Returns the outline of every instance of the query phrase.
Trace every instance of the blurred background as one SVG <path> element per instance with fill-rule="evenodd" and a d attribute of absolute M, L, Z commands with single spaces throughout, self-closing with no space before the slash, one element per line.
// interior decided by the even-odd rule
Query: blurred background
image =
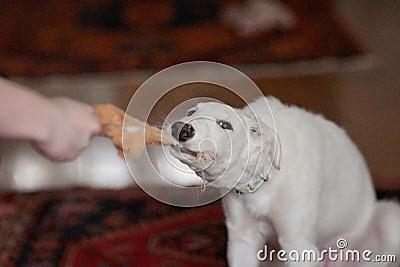
<path fill-rule="evenodd" d="M 106 1 L 41 1 L 37 3 L 26 1 L 2 1 L 0 7 L 2 27 L 0 31 L 0 73 L 50 96 L 65 95 L 93 104 L 109 102 L 125 108 L 138 86 L 153 73 L 174 64 L 194 60 L 211 60 L 235 66 L 252 78 L 266 95 L 273 95 L 290 104 L 295 104 L 322 114 L 344 127 L 362 150 L 374 175 L 380 178 L 396 178 L 400 175 L 399 110 L 397 103 L 400 99 L 398 16 L 399 4 L 395 1 L 333 1 L 315 2 L 296 0 L 278 1 L 146 1 Z M 41 159 L 28 146 L 2 141 L 1 182 L 17 189 L 40 188 L 36 183 L 48 175 L 51 184 L 68 185 L 68 179 L 90 184 L 98 175 L 113 176 L 127 175 L 123 162 L 113 156 L 114 152 L 105 140 L 94 140 L 93 147 L 76 162 L 60 166 Z M 98 160 L 104 160 L 104 166 L 114 166 L 107 170 L 99 169 Z M 53 178 L 53 171 L 67 179 Z M 114 179 L 109 186 L 118 186 Z"/>
<path fill-rule="evenodd" d="M 375 178 L 377 186 L 388 187 L 399 186 L 400 168 L 399 120 L 400 80 L 398 13 L 400 6 L 397 1 L 316 1 L 294 0 L 271 1 L 201 0 L 192 1 L 176 0 L 129 1 L 117 0 L 87 1 L 42 1 L 35 3 L 28 1 L 2 1 L 0 5 L 0 74 L 24 84 L 48 96 L 66 95 L 89 103 L 112 103 L 125 109 L 130 98 L 141 83 L 157 71 L 177 63 L 194 60 L 211 60 L 234 66 L 252 78 L 266 95 L 273 95 L 290 104 L 295 104 L 322 114 L 345 128 L 364 154 Z M 73 184 L 120 187 L 130 184 L 129 176 L 122 160 L 118 158 L 107 140 L 95 138 L 90 148 L 77 161 L 66 164 L 54 164 L 39 157 L 28 144 L 1 140 L 0 182 L 2 189 L 33 190 L 45 187 L 61 187 Z M 109 180 L 110 175 L 121 178 Z"/>
<path fill-rule="evenodd" d="M 1 0 L 0 5 L 0 75 L 26 85 L 47 96 L 66 96 L 92 104 L 111 103 L 125 110 L 131 97 L 142 83 L 158 71 L 178 63 L 196 60 L 210 60 L 234 66 L 252 78 L 265 95 L 272 95 L 289 104 L 295 104 L 322 115 L 344 128 L 359 147 L 368 162 L 379 197 L 399 197 L 400 187 L 400 0 L 342 0 L 151 0 L 147 1 L 103 0 L 64 1 L 60 0 L 27 1 L 23 0 Z M 73 162 L 56 164 L 43 158 L 25 142 L 0 139 L 0 266 L 225 266 L 225 229 L 220 202 L 196 209 L 179 209 L 157 202 L 135 187 L 123 159 L 119 157 L 110 140 L 95 136 L 87 150 Z M 188 95 L 190 88 L 185 87 L 185 92 L 166 95 L 158 104 L 150 123 L 160 125 L 172 106 Z M 210 97 L 222 97 L 212 86 L 199 90 Z M 233 96 L 223 95 L 225 102 L 240 106 Z M 194 190 L 193 197 L 200 193 Z"/>

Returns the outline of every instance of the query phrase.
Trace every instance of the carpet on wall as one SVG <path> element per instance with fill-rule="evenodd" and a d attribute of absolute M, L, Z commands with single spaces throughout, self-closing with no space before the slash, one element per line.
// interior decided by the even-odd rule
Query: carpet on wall
<path fill-rule="evenodd" d="M 279 0 L 295 15 L 295 27 L 288 31 L 275 29 L 246 36 L 239 35 L 220 18 L 225 6 L 239 0 L 195 0 L 191 1 L 179 0 L 153 0 L 149 1 L 107 0 L 100 1 L 88 0 L 79 1 L 45 0 L 40 2 L 19 0 L 5 0 L 0 3 L 0 67 L 0 74 L 7 76 L 33 76 L 55 74 L 65 74 L 143 69 L 160 69 L 178 63 L 195 60 L 208 60 L 220 62 L 230 65 L 249 65 L 253 66 L 280 63 L 306 62 L 310 61 L 323 62 L 323 59 L 334 59 L 335 62 L 359 57 L 365 54 L 365 48 L 343 21 L 331 1 L 307 0 Z M 322 65 L 317 65 L 317 69 L 323 69 Z M 304 68 L 305 64 L 298 67 Z"/>
<path fill-rule="evenodd" d="M 226 230 L 220 201 L 196 208 L 179 208 L 164 204 L 153 199 L 138 188 L 129 188 L 121 190 L 108 190 L 76 188 L 66 190 L 28 193 L 0 193 L 0 266 L 8 267 L 25 266 L 155 266 L 163 267 L 172 266 L 226 266 Z M 378 196 L 388 198 L 400 198 L 400 191 L 381 191 Z"/>

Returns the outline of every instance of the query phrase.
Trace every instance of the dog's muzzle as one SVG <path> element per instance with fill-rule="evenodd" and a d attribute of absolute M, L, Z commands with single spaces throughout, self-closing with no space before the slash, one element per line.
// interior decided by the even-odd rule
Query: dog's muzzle
<path fill-rule="evenodd" d="M 177 140 L 181 142 L 184 142 L 188 140 L 194 136 L 195 135 L 195 131 L 192 125 L 191 125 L 187 123 L 179 122 L 180 121 L 176 122 L 171 126 L 171 133 L 173 137 Z"/>

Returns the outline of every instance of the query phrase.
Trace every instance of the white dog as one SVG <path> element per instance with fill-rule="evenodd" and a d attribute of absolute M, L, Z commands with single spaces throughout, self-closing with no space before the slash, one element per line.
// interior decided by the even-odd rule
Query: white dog
<path fill-rule="evenodd" d="M 270 97 L 259 99 L 243 109 L 236 109 L 220 103 L 200 103 L 193 109 L 189 110 L 187 116 L 176 122 L 169 128 L 177 141 L 171 148 L 172 155 L 190 167 L 200 176 L 206 179 L 211 186 L 234 188 L 223 199 L 223 204 L 228 232 L 228 262 L 230 266 L 257 266 L 261 264 L 260 257 L 267 253 L 275 260 L 267 266 L 357 266 L 399 266 L 400 256 L 400 208 L 397 203 L 389 201 L 377 201 L 368 169 L 364 160 L 357 148 L 342 129 L 322 117 L 298 108 L 284 105 L 277 99 Z M 327 252 L 329 247 L 338 251 L 359 250 L 361 259 L 344 258 L 335 260 Z M 377 254 L 384 255 L 396 255 L 397 263 L 367 262 L 368 258 L 374 260 Z M 301 255 L 306 252 L 314 251 L 319 258 L 303 259 L 296 256 L 296 251 Z M 273 243 L 277 243 L 281 252 L 270 255 L 273 251 L 264 250 L 271 247 Z M 336 241 L 344 239 L 348 242 L 339 246 Z M 267 100 L 271 109 L 267 108 Z M 367 249 L 366 255 L 361 254 Z"/>

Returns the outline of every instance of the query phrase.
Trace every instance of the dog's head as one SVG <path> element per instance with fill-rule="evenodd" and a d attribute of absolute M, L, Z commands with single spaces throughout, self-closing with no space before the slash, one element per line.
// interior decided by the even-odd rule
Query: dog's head
<path fill-rule="evenodd" d="M 175 144 L 171 146 L 171 154 L 182 162 L 190 167 L 200 176 L 202 176 L 210 182 L 214 181 L 221 177 L 231 181 L 220 181 L 219 185 L 223 186 L 226 182 L 231 183 L 233 179 L 240 180 L 244 174 L 253 175 L 258 171 L 262 171 L 269 164 L 273 163 L 276 168 L 279 168 L 279 143 L 273 130 L 257 120 L 253 114 L 247 113 L 240 109 L 236 109 L 224 104 L 213 102 L 200 103 L 194 108 L 188 110 L 187 115 L 175 122 L 168 128 L 175 140 Z"/>

